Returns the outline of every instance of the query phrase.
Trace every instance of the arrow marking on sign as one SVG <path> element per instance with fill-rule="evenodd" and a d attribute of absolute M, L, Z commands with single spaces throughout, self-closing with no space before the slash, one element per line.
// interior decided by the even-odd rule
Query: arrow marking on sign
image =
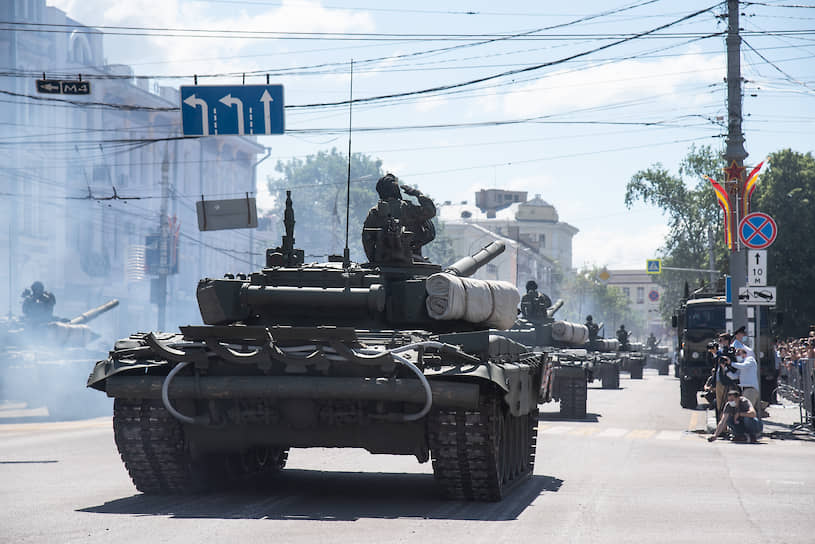
<path fill-rule="evenodd" d="M 202 112 L 202 130 L 203 136 L 209 136 L 208 115 L 208 106 L 206 101 L 196 98 L 195 93 L 183 100 L 184 103 L 193 108 L 200 107 Z"/>
<path fill-rule="evenodd" d="M 239 136 L 244 134 L 243 102 L 240 99 L 231 97 L 231 94 L 228 94 L 218 100 L 228 107 L 237 106 L 237 112 L 238 132 Z"/>
<path fill-rule="evenodd" d="M 46 83 L 48 84 L 41 85 L 41 87 L 49 91 L 61 90 L 60 89 L 60 87 L 51 83 Z"/>
<path fill-rule="evenodd" d="M 271 134 L 271 126 L 270 105 L 273 100 L 267 89 L 264 91 L 260 99 L 264 106 L 264 112 L 265 134 Z"/>

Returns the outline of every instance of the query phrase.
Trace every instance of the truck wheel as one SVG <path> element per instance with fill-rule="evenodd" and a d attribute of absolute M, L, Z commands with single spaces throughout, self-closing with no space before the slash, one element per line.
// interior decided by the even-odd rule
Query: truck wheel
<path fill-rule="evenodd" d="M 639 380 L 643 379 L 643 366 L 639 362 L 635 360 L 631 360 L 629 364 L 630 379 L 635 379 Z"/>
<path fill-rule="evenodd" d="M 661 375 L 668 375 L 669 373 L 669 368 L 670 364 L 668 359 L 660 359 L 658 362 L 658 374 Z"/>
<path fill-rule="evenodd" d="M 587 384 L 585 378 L 569 377 L 571 378 L 563 378 L 560 391 L 560 415 L 565 418 L 574 419 L 585 419 L 587 411 Z"/>
<path fill-rule="evenodd" d="M 682 408 L 695 409 L 698 403 L 697 398 L 697 391 L 694 382 L 683 380 L 680 383 L 680 403 Z"/>

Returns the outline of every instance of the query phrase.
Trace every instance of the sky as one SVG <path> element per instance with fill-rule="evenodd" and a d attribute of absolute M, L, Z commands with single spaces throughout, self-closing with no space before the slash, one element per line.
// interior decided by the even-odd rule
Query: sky
<path fill-rule="evenodd" d="M 348 148 L 350 69 L 353 60 L 353 98 L 362 100 L 389 95 L 407 95 L 355 103 L 351 115 L 352 151 L 381 159 L 385 170 L 418 187 L 439 203 L 471 201 L 481 188 L 518 189 L 537 195 L 557 207 L 560 219 L 580 229 L 573 241 L 573 267 L 644 268 L 646 259 L 655 257 L 667 231 L 665 219 L 657 209 L 638 204 L 628 209 L 624 202 L 625 186 L 635 172 L 659 162 L 674 173 L 692 144 L 723 148 L 726 120 L 725 4 L 692 0 L 585 1 L 577 3 L 522 1 L 387 2 L 363 0 L 285 1 L 243 0 L 47 0 L 83 24 L 100 27 L 134 27 L 130 31 L 104 29 L 107 63 L 131 65 L 138 76 L 156 76 L 160 85 L 191 85 L 195 73 L 200 84 L 233 84 L 270 82 L 284 85 L 287 134 L 258 138 L 272 152 L 259 166 L 259 180 L 276 175 L 274 164 L 336 148 L 345 154 Z M 783 147 L 806 153 L 815 150 L 815 9 L 811 2 L 774 0 L 742 4 L 745 145 L 750 166 Z M 262 185 L 258 194 L 261 207 L 272 198 Z M 299 108 L 291 106 L 342 103 Z"/>

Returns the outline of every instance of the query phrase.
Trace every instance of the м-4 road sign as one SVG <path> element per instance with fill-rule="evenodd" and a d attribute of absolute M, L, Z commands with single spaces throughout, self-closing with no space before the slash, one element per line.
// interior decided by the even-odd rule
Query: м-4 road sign
<path fill-rule="evenodd" d="M 90 82 L 86 81 L 70 80 L 63 80 L 43 79 L 41 80 L 36 80 L 36 89 L 38 93 L 49 94 L 90 95 Z"/>
<path fill-rule="evenodd" d="M 181 86 L 180 91 L 183 135 L 188 136 L 233 135 L 267 135 L 284 133 L 283 85 L 239 85 L 237 86 Z"/>

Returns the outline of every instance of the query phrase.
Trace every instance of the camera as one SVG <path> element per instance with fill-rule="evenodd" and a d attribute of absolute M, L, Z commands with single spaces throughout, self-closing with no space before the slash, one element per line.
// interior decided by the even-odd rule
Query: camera
<path fill-rule="evenodd" d="M 707 350 L 713 350 L 718 351 L 719 347 L 718 343 L 714 342 L 709 342 L 706 347 Z"/>

